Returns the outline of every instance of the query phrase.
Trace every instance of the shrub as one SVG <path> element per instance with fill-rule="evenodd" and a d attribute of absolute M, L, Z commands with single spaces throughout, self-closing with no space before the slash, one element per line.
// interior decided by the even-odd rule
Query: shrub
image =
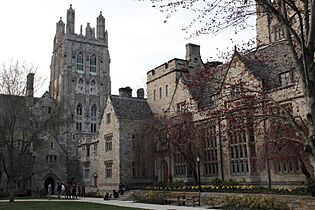
<path fill-rule="evenodd" d="M 164 204 L 164 197 L 163 193 L 160 192 L 150 191 L 149 192 L 142 194 L 135 195 L 135 201 L 138 202 L 147 203 L 160 204 Z"/>
<path fill-rule="evenodd" d="M 257 209 L 281 209 L 279 205 L 276 204 L 275 199 L 270 197 L 254 196 L 247 195 L 245 196 L 237 196 L 231 195 L 233 196 L 225 196 L 222 198 L 222 202 L 225 208 L 231 209 L 235 208 L 236 209 L 242 208 Z"/>

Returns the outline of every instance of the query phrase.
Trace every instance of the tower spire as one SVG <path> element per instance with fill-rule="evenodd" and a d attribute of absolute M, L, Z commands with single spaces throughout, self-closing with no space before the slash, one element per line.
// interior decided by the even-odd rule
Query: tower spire
<path fill-rule="evenodd" d="M 97 18 L 97 39 L 102 40 L 106 40 L 105 33 L 105 19 L 102 14 L 102 11 L 100 11 L 100 15 Z"/>
<path fill-rule="evenodd" d="M 66 32 L 69 34 L 74 34 L 75 18 L 75 12 L 73 8 L 72 9 L 72 4 L 70 4 L 70 8 L 67 11 L 67 19 Z"/>

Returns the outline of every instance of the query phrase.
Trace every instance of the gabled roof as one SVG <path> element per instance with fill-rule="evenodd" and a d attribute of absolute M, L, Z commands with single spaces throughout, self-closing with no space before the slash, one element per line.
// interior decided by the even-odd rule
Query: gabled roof
<path fill-rule="evenodd" d="M 267 90 L 275 88 L 279 85 L 279 74 L 288 71 L 293 70 L 295 67 L 294 60 L 290 52 L 289 46 L 288 46 L 286 40 L 285 41 L 273 43 L 263 48 L 257 49 L 257 50 L 242 56 L 246 65 L 249 66 L 250 71 L 259 79 L 264 79 L 264 86 Z"/>
<path fill-rule="evenodd" d="M 151 116 L 152 114 L 151 110 L 148 104 L 146 99 L 139 98 L 135 98 L 131 97 L 131 98 L 126 97 L 122 97 L 114 95 L 110 95 L 110 99 L 115 112 L 118 119 L 141 120 L 144 120 Z"/>
<path fill-rule="evenodd" d="M 208 77 L 198 78 L 197 79 L 201 86 L 194 84 L 196 77 L 189 77 L 183 78 L 186 84 L 188 84 L 188 89 L 193 98 L 198 102 L 199 108 L 204 108 L 209 107 L 210 103 L 210 97 L 215 94 L 221 91 L 223 81 L 229 68 L 229 65 L 236 55 L 249 71 L 251 73 L 259 80 L 263 80 L 264 87 L 267 91 L 275 88 L 279 86 L 279 74 L 288 71 L 295 69 L 294 60 L 290 52 L 289 47 L 285 41 L 280 41 L 282 42 L 277 42 L 251 52 L 245 54 L 241 54 L 235 51 L 233 56 L 230 62 L 220 65 L 215 66 L 211 66 L 213 74 L 212 72 Z M 205 68 L 207 68 L 207 64 L 204 64 Z M 215 83 L 214 80 L 218 80 Z"/>
<path fill-rule="evenodd" d="M 186 77 L 185 76 L 184 81 L 188 88 L 189 93 L 190 93 L 194 100 L 198 102 L 198 107 L 202 109 L 210 106 L 211 100 L 210 101 L 211 96 L 215 95 L 220 91 L 222 84 L 222 82 L 226 74 L 227 68 L 228 70 L 227 64 L 222 64 L 218 62 L 217 61 L 216 65 L 210 65 L 210 67 L 207 63 L 204 65 L 205 69 L 199 72 L 197 72 L 197 74 L 192 77 Z"/>

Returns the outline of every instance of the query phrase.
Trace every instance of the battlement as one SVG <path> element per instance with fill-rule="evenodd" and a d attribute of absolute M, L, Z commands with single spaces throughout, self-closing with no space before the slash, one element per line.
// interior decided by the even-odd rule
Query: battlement
<path fill-rule="evenodd" d="M 156 79 L 171 73 L 175 71 L 187 71 L 188 69 L 188 61 L 181 59 L 179 59 L 175 58 L 155 68 L 147 73 L 147 83 L 148 83 Z"/>
<path fill-rule="evenodd" d="M 87 25 L 85 29 L 85 35 L 83 35 L 83 33 L 82 24 L 80 27 L 80 33 L 78 34 L 75 33 L 75 10 L 73 9 L 71 4 L 70 3 L 70 7 L 67 11 L 67 16 L 66 25 L 62 20 L 62 18 L 57 22 L 56 27 L 56 34 L 57 40 L 61 40 L 61 39 L 65 34 L 69 37 L 77 37 L 94 40 L 99 40 L 99 41 L 107 43 L 108 37 L 107 31 L 105 29 L 105 19 L 102 14 L 102 12 L 99 13 L 101 14 L 97 17 L 97 21 L 96 30 L 95 27 L 90 27 L 90 23 L 87 23 Z"/>

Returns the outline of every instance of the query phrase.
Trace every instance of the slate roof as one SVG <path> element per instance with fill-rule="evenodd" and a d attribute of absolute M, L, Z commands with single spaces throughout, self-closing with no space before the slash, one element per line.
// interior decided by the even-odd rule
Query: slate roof
<path fill-rule="evenodd" d="M 5 111 L 8 107 L 6 106 L 12 106 L 14 104 L 21 106 L 26 106 L 26 97 L 24 96 L 20 96 L 10 95 L 0 94 L 0 109 L 1 111 Z"/>
<path fill-rule="evenodd" d="M 194 100 L 198 101 L 198 107 L 201 109 L 205 108 L 210 106 L 210 100 L 211 96 L 216 94 L 220 91 L 224 77 L 225 77 L 228 66 L 227 64 L 223 64 L 217 63 L 217 65 L 208 67 L 206 63 L 204 67 L 210 71 L 209 75 L 202 76 L 197 74 L 192 78 L 186 77 L 188 78 L 184 78 L 184 82 L 188 87 L 189 92 L 192 96 Z M 194 80 L 198 80 L 195 84 Z"/>
<path fill-rule="evenodd" d="M 14 124 L 14 126 L 21 127 L 23 127 L 28 126 L 29 122 L 28 117 L 28 111 L 26 102 L 26 98 L 25 96 L 21 96 L 9 95 L 0 94 L 0 125 L 3 126 L 7 126 L 6 124 L 11 120 L 17 120 Z"/>
<path fill-rule="evenodd" d="M 279 75 L 281 73 L 286 72 L 295 68 L 293 59 L 290 53 L 290 49 L 285 41 L 280 41 L 282 42 L 277 42 L 256 50 L 248 53 L 244 55 L 238 54 L 241 60 L 252 74 L 259 80 L 263 80 L 266 90 L 271 90 L 280 86 Z M 211 79 L 203 78 L 204 81 L 199 81 L 203 87 L 189 87 L 189 86 L 193 81 L 194 78 L 183 78 L 186 84 L 188 84 L 188 90 L 192 96 L 198 103 L 199 108 L 205 108 L 209 107 L 210 103 L 210 97 L 220 91 L 222 83 L 225 77 L 227 71 L 229 67 L 229 63 L 224 64 L 215 66 L 210 68 L 216 68 L 212 71 L 215 72 L 211 75 Z M 216 83 L 213 78 L 217 79 Z"/>
<path fill-rule="evenodd" d="M 295 69 L 294 60 L 290 52 L 289 46 L 287 45 L 286 41 L 280 41 L 282 42 L 277 42 L 255 51 L 242 56 L 245 61 L 245 65 L 247 65 L 252 73 L 259 79 L 263 79 L 264 81 L 265 88 L 268 90 L 278 87 L 280 83 L 278 74 Z"/>
<path fill-rule="evenodd" d="M 115 112 L 118 119 L 141 120 L 144 120 L 151 116 L 152 114 L 151 110 L 148 104 L 146 99 L 137 98 L 131 97 L 132 98 L 116 96 L 117 95 L 111 95 L 110 98 L 113 107 Z"/>

